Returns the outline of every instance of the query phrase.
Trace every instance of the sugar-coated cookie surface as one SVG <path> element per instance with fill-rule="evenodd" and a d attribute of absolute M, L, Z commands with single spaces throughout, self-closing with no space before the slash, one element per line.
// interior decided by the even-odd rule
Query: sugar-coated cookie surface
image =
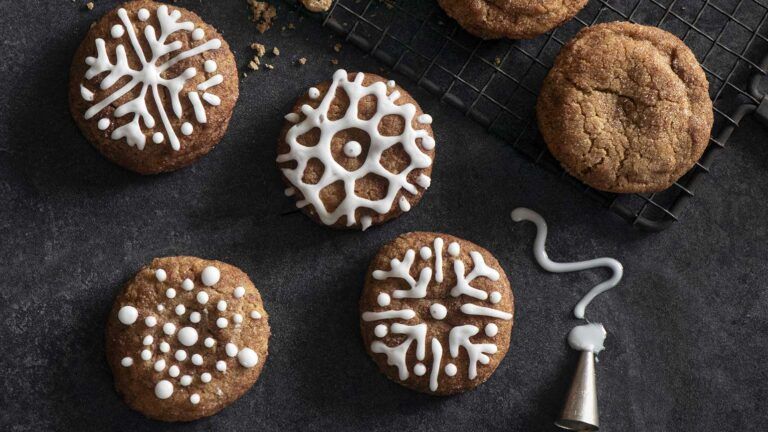
<path fill-rule="evenodd" d="M 623 22 L 613 22 L 583 29 L 562 49 L 544 82 L 537 104 L 537 114 L 540 131 L 549 149 L 570 174 L 596 189 L 619 193 L 640 193 L 660 191 L 669 187 L 689 170 L 702 155 L 708 144 L 713 122 L 713 106 L 709 97 L 707 77 L 692 52 L 680 39 L 662 29 Z"/>
<path fill-rule="evenodd" d="M 270 328 L 260 294 L 246 274 L 237 268 L 223 262 L 180 256 L 159 258 L 138 272 L 117 297 L 108 319 L 106 335 L 107 358 L 114 375 L 116 388 L 129 406 L 151 418 L 166 421 L 189 421 L 213 415 L 243 395 L 257 381 L 267 359 Z"/>
<path fill-rule="evenodd" d="M 498 262 L 488 251 L 468 241 L 444 234 L 424 232 L 411 232 L 400 236 L 380 249 L 369 268 L 360 304 L 362 334 L 366 348 L 383 373 L 399 384 L 418 391 L 438 395 L 450 395 L 473 389 L 491 376 L 508 351 L 513 324 L 514 300 L 508 279 Z"/>
<path fill-rule="evenodd" d="M 435 150 L 435 141 L 431 127 L 432 117 L 424 113 L 414 99 L 394 82 L 373 74 L 353 73 L 339 70 L 334 73 L 333 80 L 316 85 L 298 99 L 291 113 L 285 116 L 286 122 L 279 140 L 277 162 L 287 186 L 286 195 L 295 197 L 297 206 L 318 223 L 337 228 L 365 229 L 383 223 L 408 211 L 418 202 L 431 183 L 430 177 Z"/>
<path fill-rule="evenodd" d="M 70 110 L 76 122 L 86 137 L 105 157 L 126 168 L 145 175 L 174 170 L 190 164 L 214 148 L 226 131 L 238 94 L 238 75 L 234 57 L 221 35 L 197 15 L 183 8 L 147 0 L 128 2 L 109 12 L 93 25 L 76 52 L 70 71 L 69 92 Z"/>

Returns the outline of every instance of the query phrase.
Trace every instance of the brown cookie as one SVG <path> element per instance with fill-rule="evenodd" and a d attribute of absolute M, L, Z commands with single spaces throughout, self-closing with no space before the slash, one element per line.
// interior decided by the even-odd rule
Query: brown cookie
<path fill-rule="evenodd" d="M 586 4 L 588 0 L 438 0 L 439 5 L 468 32 L 484 39 L 497 39 L 501 38 L 520 39 L 530 39 L 547 32 L 575 16 Z"/>
<path fill-rule="evenodd" d="M 166 421 L 189 421 L 215 414 L 240 397 L 257 381 L 267 359 L 270 330 L 260 294 L 246 274 L 237 268 L 223 262 L 181 256 L 159 258 L 140 270 L 117 297 L 108 319 L 106 334 L 106 349 L 108 362 L 114 374 L 116 388 L 129 406 L 151 418 Z"/>
<path fill-rule="evenodd" d="M 661 29 L 623 22 L 613 22 L 583 29 L 562 49 L 544 82 L 537 104 L 538 125 L 549 149 L 570 174 L 596 189 L 619 193 L 642 193 L 660 191 L 669 187 L 692 167 L 707 147 L 713 122 L 713 108 L 709 96 L 706 76 L 691 50 L 677 37 Z"/>
<path fill-rule="evenodd" d="M 109 12 L 93 25 L 75 54 L 71 68 L 69 96 L 71 113 L 85 136 L 105 157 L 126 168 L 142 174 L 152 174 L 176 170 L 190 164 L 211 150 L 223 138 L 238 96 L 238 75 L 234 57 L 225 41 L 217 31 L 192 12 L 179 7 L 145 0 L 127 3 Z"/>
<path fill-rule="evenodd" d="M 337 228 L 367 229 L 370 225 L 378 225 L 409 211 L 420 199 L 430 184 L 435 142 L 431 126 L 432 118 L 423 112 L 416 101 L 403 89 L 394 83 L 374 74 L 353 73 L 339 70 L 334 73 L 333 80 L 321 83 L 300 97 L 288 115 L 278 143 L 277 162 L 287 186 L 286 195 L 296 197 L 297 206 L 318 223 Z"/>
<path fill-rule="evenodd" d="M 403 234 L 380 249 L 370 266 L 360 304 L 362 334 L 366 348 L 381 370 L 393 381 L 417 391 L 438 395 L 450 395 L 473 389 L 491 376 L 508 351 L 513 324 L 514 300 L 508 279 L 496 259 L 486 250 L 468 241 L 444 234 L 421 232 Z"/>

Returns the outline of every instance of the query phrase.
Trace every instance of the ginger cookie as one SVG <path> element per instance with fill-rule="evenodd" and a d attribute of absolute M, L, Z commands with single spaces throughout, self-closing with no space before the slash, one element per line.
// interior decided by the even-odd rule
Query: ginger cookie
<path fill-rule="evenodd" d="M 583 29 L 562 49 L 544 82 L 537 104 L 537 114 L 540 131 L 550 151 L 560 162 L 567 172 L 595 189 L 617 193 L 649 193 L 666 189 L 692 168 L 707 147 L 713 123 L 713 106 L 709 97 L 707 77 L 692 52 L 680 39 L 662 29 L 623 22 L 613 22 Z"/>
<path fill-rule="evenodd" d="M 439 5 L 468 32 L 484 39 L 497 39 L 501 38 L 520 39 L 530 39 L 547 32 L 572 18 L 587 4 L 587 0 L 438 0 Z"/>
<path fill-rule="evenodd" d="M 270 330 L 260 294 L 246 274 L 237 268 L 223 262 L 180 256 L 159 258 L 140 270 L 117 297 L 108 319 L 106 334 L 107 359 L 114 375 L 116 388 L 129 406 L 151 418 L 166 421 L 189 421 L 215 414 L 242 396 L 257 381 L 267 359 Z"/>
<path fill-rule="evenodd" d="M 403 234 L 380 249 L 370 266 L 360 304 L 362 336 L 367 350 L 382 371 L 395 382 L 417 391 L 438 395 L 456 394 L 472 389 L 489 379 L 508 351 L 513 324 L 514 300 L 508 279 L 498 262 L 488 251 L 468 241 L 444 234 L 421 232 Z"/>
<path fill-rule="evenodd" d="M 190 164 L 213 149 L 224 135 L 238 96 L 238 76 L 234 57 L 227 44 L 218 32 L 195 14 L 183 8 L 147 0 L 128 2 L 109 12 L 93 25 L 76 52 L 70 71 L 69 101 L 72 115 L 88 141 L 107 158 L 119 165 L 142 174 L 152 174 L 176 170 Z"/>
<path fill-rule="evenodd" d="M 337 228 L 365 229 L 383 223 L 408 211 L 419 201 L 431 182 L 430 177 L 435 150 L 435 141 L 431 127 L 432 117 L 422 111 L 417 102 L 403 89 L 394 82 L 373 74 L 353 73 L 337 70 L 332 81 L 324 82 L 310 89 L 298 99 L 291 113 L 285 116 L 286 122 L 279 140 L 277 162 L 287 186 L 286 195 L 295 197 L 297 206 L 318 223 Z"/>

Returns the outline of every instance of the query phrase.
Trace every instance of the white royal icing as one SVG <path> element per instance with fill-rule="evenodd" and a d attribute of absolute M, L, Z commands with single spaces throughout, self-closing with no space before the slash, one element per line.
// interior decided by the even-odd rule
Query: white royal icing
<path fill-rule="evenodd" d="M 320 219 L 325 225 L 332 225 L 345 215 L 347 227 L 357 223 L 356 212 L 360 209 L 368 209 L 380 214 L 389 212 L 398 196 L 403 198 L 397 203 L 404 212 L 411 207 L 404 193 L 416 195 L 418 191 L 417 185 L 423 188 L 424 181 L 417 181 L 416 186 L 408 180 L 409 174 L 415 170 L 427 168 L 432 165 L 432 159 L 421 150 L 418 141 L 425 150 L 434 149 L 434 139 L 424 130 L 413 128 L 413 122 L 417 109 L 412 103 L 398 105 L 394 102 L 399 98 L 399 92 L 395 91 L 388 95 L 388 86 L 380 81 L 367 86 L 363 85 L 364 73 L 357 73 L 353 81 L 349 81 L 346 70 L 336 70 L 331 85 L 317 108 L 306 105 L 300 107 L 304 120 L 297 113 L 290 113 L 285 119 L 296 124 L 288 130 L 285 141 L 290 150 L 276 158 L 278 163 L 295 161 L 297 166 L 293 168 L 282 168 L 282 173 L 303 197 L 295 204 L 300 208 L 311 204 Z M 370 138 L 370 146 L 362 166 L 350 172 L 335 160 L 331 152 L 331 141 L 335 134 L 348 128 L 357 128 L 367 133 Z M 377 200 L 372 200 L 355 195 L 355 182 L 370 174 L 375 174 L 387 180 L 389 185 L 386 196 Z M 382 152 L 400 143 L 410 159 L 409 165 L 399 173 L 392 173 L 381 164 Z M 339 180 L 344 183 L 345 197 L 334 211 L 328 212 L 320 197 L 320 191 Z M 378 126 L 383 117 L 389 115 L 397 115 L 404 119 L 404 132 L 398 136 L 384 136 L 379 133 Z M 328 112 L 337 90 L 342 88 L 351 102 L 342 119 L 328 120 Z M 304 172 L 310 159 L 318 159 L 324 166 L 322 177 L 315 185 L 303 182 Z M 374 95 L 377 99 L 377 110 L 371 119 L 365 120 L 358 117 L 358 103 L 364 96 Z M 315 128 L 320 130 L 319 144 L 309 147 L 300 144 L 297 138 Z M 360 143 L 352 141 L 345 144 L 343 151 L 346 157 L 359 157 L 362 151 Z M 363 230 L 371 225 L 372 219 L 367 215 L 359 221 Z M 310 98 L 320 98 L 314 88 L 309 91 Z"/>
<path fill-rule="evenodd" d="M 178 136 L 171 123 L 170 114 L 181 120 L 184 116 L 182 98 L 187 97 L 193 107 L 196 121 L 200 123 L 206 123 L 205 110 L 201 103 L 199 92 L 185 90 L 186 83 L 197 76 L 198 68 L 189 67 L 174 77 L 168 77 L 168 71 L 179 62 L 190 58 L 199 59 L 201 64 L 199 68 L 207 71 L 213 68 L 204 61 L 202 54 L 220 48 L 222 44 L 218 38 L 199 43 L 185 50 L 181 41 L 177 40 L 167 43 L 170 36 L 178 32 L 191 33 L 192 39 L 198 42 L 205 37 L 205 32 L 189 21 L 179 21 L 182 13 L 178 10 L 171 10 L 166 4 L 157 7 L 156 16 L 159 26 L 158 30 L 151 24 L 139 24 L 132 21 L 126 9 L 121 8 L 116 12 L 121 24 L 112 25 L 109 36 L 120 41 L 113 54 L 107 53 L 105 38 L 95 38 L 96 56 L 88 56 L 85 61 L 89 68 L 84 75 L 87 82 L 103 75 L 98 84 L 101 91 L 112 89 L 119 81 L 123 85 L 93 105 L 83 114 L 86 120 L 93 118 L 107 107 L 113 105 L 134 88 L 140 87 L 139 96 L 116 107 L 113 114 L 115 118 L 132 115 L 130 121 L 114 129 L 110 135 L 113 140 L 126 139 L 127 144 L 142 150 L 145 146 L 147 136 L 151 136 L 154 143 L 162 143 L 166 136 L 173 150 L 180 150 L 181 146 Z M 220 99 L 207 91 L 223 81 L 223 75 L 216 75 L 206 80 L 207 86 L 199 90 L 205 92 L 202 99 L 212 105 L 218 105 Z M 154 105 L 164 132 L 152 131 L 159 126 L 148 105 L 148 100 Z M 147 22 L 151 12 L 142 8 L 136 13 L 139 22 Z M 81 96 L 90 103 L 95 101 L 93 93 L 81 86 Z M 184 135 L 192 134 L 192 125 L 187 122 L 180 129 Z M 141 64 L 137 69 L 132 68 L 131 63 Z M 170 107 L 165 107 L 164 100 L 169 101 Z"/>
<path fill-rule="evenodd" d="M 484 327 L 484 335 L 477 336 L 487 339 L 496 337 L 499 331 L 498 325 L 494 321 L 510 321 L 513 317 L 511 311 L 501 310 L 491 305 L 500 303 L 502 299 L 500 291 L 493 291 L 490 297 L 498 301 L 492 302 L 488 293 L 472 286 L 472 282 L 481 276 L 493 282 L 499 281 L 500 273 L 486 264 L 481 254 L 476 251 L 468 252 L 474 266 L 469 274 L 465 276 L 465 267 L 461 257 L 461 246 L 454 241 L 444 250 L 445 241 L 438 236 L 432 244 L 432 250 L 428 245 L 418 248 L 419 253 L 412 249 L 406 251 L 402 260 L 396 257 L 391 259 L 389 270 L 374 269 L 372 276 L 375 280 L 401 279 L 409 289 L 397 289 L 377 295 L 377 306 L 388 309 L 363 312 L 362 319 L 366 322 L 393 320 L 409 321 L 417 316 L 416 310 L 405 307 L 401 301 L 396 309 L 389 309 L 390 298 L 427 300 L 431 280 L 437 283 L 431 287 L 436 289 L 443 281 L 444 252 L 448 255 L 446 265 L 453 268 L 458 283 L 450 289 L 449 295 L 462 301 L 458 313 L 467 317 L 474 316 L 489 320 Z M 411 369 L 417 377 L 429 374 L 429 386 L 432 391 L 438 391 L 441 369 L 448 378 L 454 376 L 459 372 L 453 363 L 442 364 L 445 356 L 456 359 L 462 349 L 467 353 L 468 361 L 467 378 L 477 379 L 478 364 L 485 365 L 490 363 L 490 356 L 499 350 L 494 343 L 472 341 L 482 330 L 474 325 L 453 325 L 456 319 L 452 318 L 448 321 L 452 326 L 447 338 L 447 352 L 440 340 L 429 331 L 430 323 L 446 320 L 450 310 L 443 304 L 430 298 L 429 317 L 420 317 L 420 323 L 412 324 L 397 322 L 391 324 L 381 323 L 374 327 L 374 336 L 380 339 L 390 334 L 403 336 L 397 337 L 398 345 L 390 346 L 380 340 L 372 341 L 370 348 L 372 352 L 387 355 L 387 364 L 397 367 L 400 380 L 408 380 Z M 410 274 L 416 262 L 417 256 L 425 263 L 417 279 Z M 410 369 L 407 363 L 408 353 L 414 345 L 417 363 Z M 427 349 L 431 352 L 432 362 L 425 362 Z M 434 261 L 434 270 L 430 265 Z M 488 301 L 485 305 L 478 303 Z"/>

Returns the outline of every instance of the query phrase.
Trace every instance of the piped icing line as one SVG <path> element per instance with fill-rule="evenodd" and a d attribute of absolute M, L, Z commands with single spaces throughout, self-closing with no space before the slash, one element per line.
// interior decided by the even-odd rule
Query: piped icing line
<path fill-rule="evenodd" d="M 602 267 L 612 269 L 612 276 L 607 280 L 593 287 L 577 304 L 574 309 L 575 318 L 584 319 L 586 308 L 595 297 L 617 285 L 623 276 L 623 265 L 615 259 L 605 257 L 580 262 L 560 263 L 551 261 L 546 253 L 545 246 L 548 229 L 546 222 L 542 216 L 532 210 L 525 208 L 517 208 L 510 214 L 515 223 L 526 220 L 534 223 L 537 228 L 537 233 L 534 241 L 533 252 L 538 264 L 547 271 L 558 273 L 579 271 Z"/>
<path fill-rule="evenodd" d="M 484 316 L 506 320 L 512 320 L 512 314 L 492 308 L 480 306 L 474 304 L 466 303 L 460 307 L 460 311 L 468 315 L 473 315 Z"/>
<path fill-rule="evenodd" d="M 340 69 L 334 73 L 331 85 L 317 108 L 305 104 L 300 109 L 303 119 L 296 113 L 287 114 L 286 119 L 295 124 L 287 131 L 285 139 L 289 152 L 278 155 L 277 163 L 296 162 L 296 168 L 281 168 L 285 177 L 305 198 L 295 204 L 300 208 L 311 204 L 322 223 L 330 226 L 345 216 L 347 227 L 357 224 L 357 210 L 368 209 L 380 214 L 389 212 L 395 201 L 405 193 L 416 195 L 423 181 L 412 184 L 407 177 L 412 171 L 431 167 L 432 159 L 420 148 L 418 139 L 426 150 L 434 146 L 434 140 L 424 129 L 414 129 L 413 123 L 417 110 L 416 105 L 409 103 L 398 105 L 393 102 L 400 96 L 396 90 L 387 97 L 388 89 L 385 83 L 377 82 L 367 86 L 363 85 L 364 73 L 357 73 L 353 81 L 349 80 L 347 71 Z M 331 139 L 339 132 L 351 128 L 362 129 L 370 138 L 370 145 L 364 163 L 357 169 L 350 172 L 335 160 L 331 151 Z M 372 200 L 358 196 L 355 192 L 355 182 L 370 174 L 375 174 L 387 180 L 389 185 L 386 196 L 380 199 Z M 409 165 L 399 173 L 392 173 L 380 163 L 383 152 L 400 143 L 410 159 Z M 327 210 L 320 197 L 320 191 L 339 180 L 344 183 L 345 198 L 331 213 Z M 383 136 L 378 129 L 379 124 L 386 115 L 399 115 L 405 120 L 403 134 L 396 136 Z M 328 119 L 328 113 L 338 88 L 343 90 L 349 98 L 349 106 L 342 118 L 335 120 Z M 369 120 L 360 119 L 358 115 L 358 102 L 369 94 L 377 98 L 377 111 Z M 308 162 L 313 159 L 319 160 L 325 168 L 320 179 L 316 184 L 304 183 L 303 178 Z M 321 130 L 317 145 L 308 147 L 298 143 L 298 138 L 314 128 Z M 411 207 L 406 198 L 405 204 L 401 199 L 398 204 L 404 212 Z M 371 217 L 361 223 L 363 230 L 370 225 Z M 347 157 L 359 153 L 350 148 Z M 310 90 L 310 98 L 315 93 Z"/>

